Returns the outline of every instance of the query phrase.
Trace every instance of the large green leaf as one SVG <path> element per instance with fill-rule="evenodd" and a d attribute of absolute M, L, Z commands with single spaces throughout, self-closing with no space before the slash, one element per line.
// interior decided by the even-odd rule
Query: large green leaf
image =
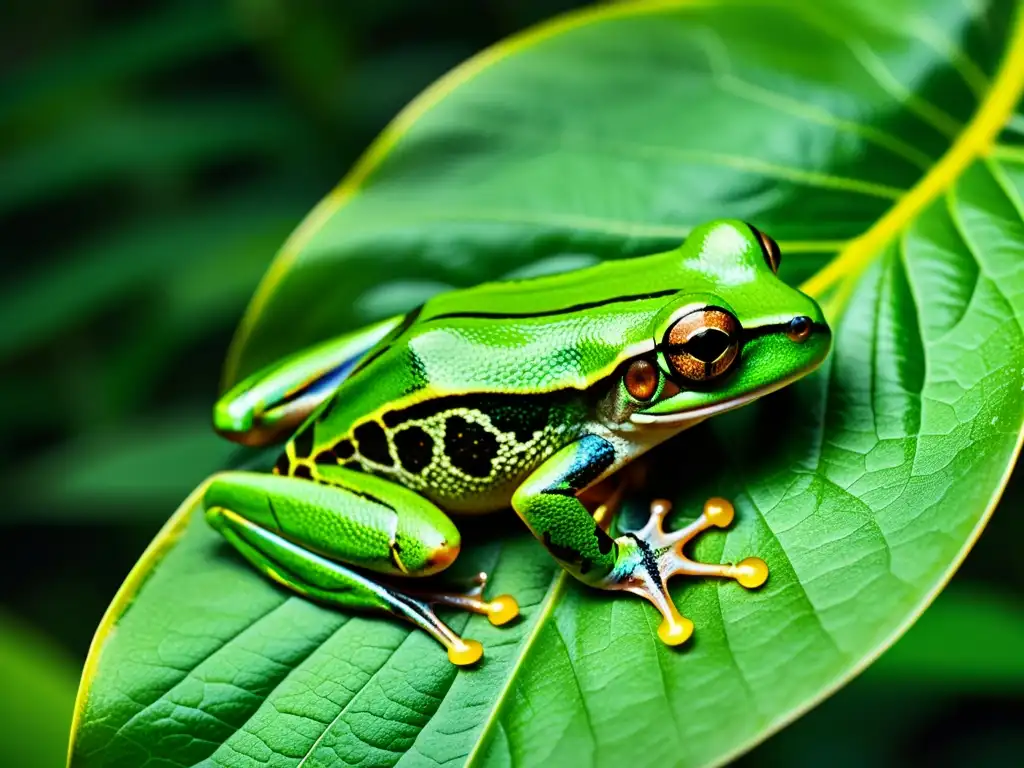
<path fill-rule="evenodd" d="M 680 652 L 658 643 L 654 611 L 639 601 L 587 590 L 559 572 L 512 516 L 469 527 L 461 567 L 491 570 L 494 590 L 517 594 L 524 616 L 514 627 L 494 628 L 478 617 L 452 619 L 488 649 L 479 669 L 455 670 L 432 640 L 393 622 L 323 609 L 275 588 L 246 568 L 195 513 L 195 494 L 180 508 L 126 582 L 99 629 L 80 693 L 72 761 L 75 766 L 444 764 L 700 765 L 721 763 L 773 732 L 856 674 L 901 634 L 947 581 L 991 513 L 1016 456 L 1024 420 L 1024 202 L 1024 152 L 995 143 L 1024 86 L 1024 22 L 1013 5 L 901 0 L 875 10 L 853 0 L 824 9 L 808 3 L 667 2 L 614 6 L 565 17 L 482 54 L 442 80 L 409 107 L 288 242 L 251 304 L 228 365 L 228 382 L 289 350 L 418 301 L 446 286 L 636 254 L 673 245 L 699 220 L 728 214 L 754 221 L 783 242 L 786 277 L 797 282 L 837 256 L 805 286 L 828 302 L 836 330 L 835 351 L 823 371 L 759 404 L 720 418 L 672 441 L 654 455 L 651 493 L 670 494 L 688 515 L 712 492 L 735 499 L 739 523 L 697 546 L 702 559 L 731 560 L 759 552 L 773 569 L 768 586 L 753 595 L 725 582 L 677 584 L 677 601 L 698 627 L 694 642 Z"/>

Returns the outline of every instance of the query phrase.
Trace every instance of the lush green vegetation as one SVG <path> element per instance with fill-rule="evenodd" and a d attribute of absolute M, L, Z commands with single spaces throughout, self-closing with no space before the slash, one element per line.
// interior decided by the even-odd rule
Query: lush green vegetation
<path fill-rule="evenodd" d="M 827 370 L 760 406 L 704 426 L 695 437 L 714 446 L 694 486 L 660 486 L 688 514 L 711 492 L 736 498 L 740 524 L 699 549 L 713 561 L 755 542 L 774 568 L 770 587 L 754 596 L 717 583 L 680 587 L 680 607 L 697 622 L 699 642 L 682 654 L 652 644 L 653 614 L 646 606 L 589 592 L 556 575 L 548 558 L 515 524 L 478 532 L 462 567 L 483 566 L 524 604 L 524 620 L 508 629 L 473 628 L 490 652 L 481 670 L 456 673 L 429 639 L 382 619 L 346 617 L 288 597 L 247 570 L 184 505 L 140 568 L 89 676 L 74 765 L 238 764 L 276 756 L 283 765 L 430 759 L 502 764 L 568 756 L 596 763 L 697 764 L 720 761 L 780 727 L 876 658 L 942 585 L 986 520 L 1014 458 L 1024 416 L 1023 137 L 1018 116 L 1024 40 L 1014 3 L 840 3 L 826 13 L 815 4 L 670 3 L 573 17 L 484 56 L 413 104 L 283 252 L 257 291 L 274 250 L 391 116 L 430 81 L 478 49 L 559 9 L 552 4 L 366 4 L 366 9 L 242 0 L 231 4 L 165 3 L 156 11 L 50 2 L 16 15 L 4 56 L 16 58 L 0 93 L 5 160 L 0 203 L 12 244 L 1 309 L 6 472 L 5 603 L 0 665 L 17 671 L 0 737 L 0 763 L 53 765 L 53 732 L 66 732 L 76 666 L 111 594 L 170 511 L 212 470 L 250 460 L 211 436 L 207 416 L 222 373 L 228 381 L 314 339 L 408 308 L 445 287 L 671 247 L 698 220 L 725 214 L 751 219 L 783 243 L 785 277 L 824 298 L 838 325 L 836 351 Z M 1024 670 L 1016 494 L 1013 487 L 959 576 L 915 627 L 856 682 L 743 760 L 816 765 L 826 760 L 998 764 L 1018 753 Z M 668 480 L 687 436 L 654 457 Z M 230 335 L 255 289 L 255 297 L 224 365 Z"/>

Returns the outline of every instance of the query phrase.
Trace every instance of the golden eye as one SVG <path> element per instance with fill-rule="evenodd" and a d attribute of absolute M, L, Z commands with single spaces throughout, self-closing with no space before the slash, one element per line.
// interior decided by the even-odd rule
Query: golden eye
<path fill-rule="evenodd" d="M 688 313 L 678 320 L 667 332 L 664 344 L 665 357 L 675 373 L 690 382 L 701 382 L 710 380 L 724 374 L 738 357 L 740 333 L 740 323 L 731 313 L 717 307 L 708 307 Z"/>
<path fill-rule="evenodd" d="M 649 401 L 657 391 L 660 375 L 656 366 L 647 360 L 639 359 L 631 362 L 624 375 L 623 381 L 628 393 L 638 401 Z"/>
<path fill-rule="evenodd" d="M 752 225 L 747 224 L 759 239 L 764 257 L 767 264 L 773 273 L 777 274 L 781 263 L 781 252 L 777 243 L 769 236 L 762 232 Z"/>

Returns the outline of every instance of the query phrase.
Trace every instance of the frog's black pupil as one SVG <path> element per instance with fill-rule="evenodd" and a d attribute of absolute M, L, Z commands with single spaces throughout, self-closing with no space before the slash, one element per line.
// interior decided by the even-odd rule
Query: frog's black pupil
<path fill-rule="evenodd" d="M 803 316 L 794 317 L 790 322 L 790 332 L 795 335 L 803 335 L 809 332 L 811 322 L 810 318 Z"/>
<path fill-rule="evenodd" d="M 729 336 L 721 330 L 714 328 L 707 328 L 690 337 L 683 346 L 684 350 L 693 357 L 703 362 L 709 363 L 717 360 L 730 345 L 731 341 Z"/>

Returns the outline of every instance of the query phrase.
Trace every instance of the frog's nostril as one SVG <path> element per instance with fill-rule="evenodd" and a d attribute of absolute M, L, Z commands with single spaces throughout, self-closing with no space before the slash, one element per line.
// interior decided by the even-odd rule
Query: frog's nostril
<path fill-rule="evenodd" d="M 804 316 L 796 316 L 789 322 L 787 330 L 787 335 L 793 342 L 804 342 L 810 335 L 813 325 L 811 318 Z"/>

